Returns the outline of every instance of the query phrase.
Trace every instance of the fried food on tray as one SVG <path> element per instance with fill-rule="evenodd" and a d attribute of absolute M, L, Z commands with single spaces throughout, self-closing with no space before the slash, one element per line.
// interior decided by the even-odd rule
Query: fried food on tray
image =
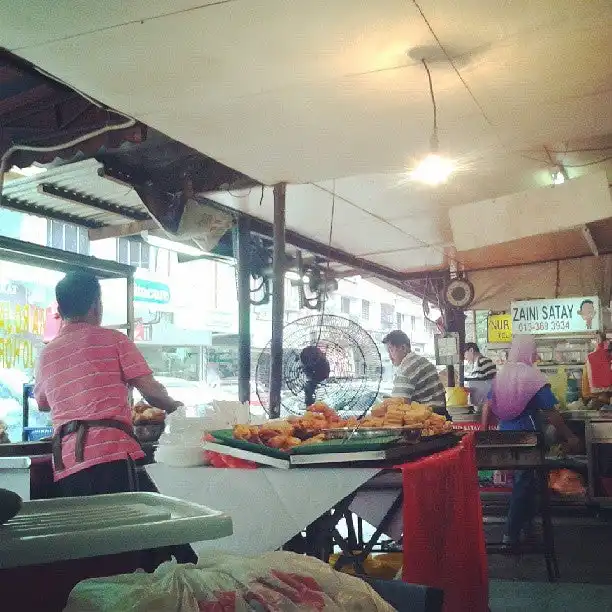
<path fill-rule="evenodd" d="M 423 436 L 434 435 L 451 431 L 452 425 L 444 416 L 435 414 L 430 406 L 420 404 L 416 402 L 408 403 L 402 398 L 388 398 L 373 408 L 370 414 L 363 419 L 360 427 L 383 428 L 390 428 L 407 427 L 421 430 Z"/>
<path fill-rule="evenodd" d="M 154 423 L 163 423 L 166 417 L 165 411 L 151 406 L 141 401 L 132 407 L 132 422 L 136 425 L 140 425 Z"/>
<path fill-rule="evenodd" d="M 301 445 L 305 445 L 316 444 L 322 442 L 325 440 L 325 434 L 317 434 L 317 435 L 303 441 Z"/>
<path fill-rule="evenodd" d="M 275 420 L 258 426 L 236 425 L 233 430 L 233 438 L 284 450 L 288 450 L 306 443 L 313 444 L 322 442 L 325 438 L 322 430 L 333 428 L 354 427 L 358 424 L 355 418 L 345 421 L 332 409 L 321 401 L 309 407 L 303 415 L 290 417 L 286 420 Z"/>

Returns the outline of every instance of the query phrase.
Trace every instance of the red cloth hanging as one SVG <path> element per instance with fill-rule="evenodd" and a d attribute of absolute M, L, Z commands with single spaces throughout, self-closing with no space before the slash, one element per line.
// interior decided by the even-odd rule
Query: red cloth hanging
<path fill-rule="evenodd" d="M 612 359 L 605 343 L 600 343 L 595 351 L 591 352 L 587 358 L 587 368 L 590 386 L 591 390 L 598 389 L 606 389 L 612 386 Z"/>
<path fill-rule="evenodd" d="M 403 581 L 434 587 L 444 590 L 444 612 L 488 612 L 488 574 L 482 514 L 475 457 L 474 436 L 470 434 L 465 436 L 460 444 L 453 448 L 425 458 L 400 466 L 403 474 L 403 551 Z"/>
<path fill-rule="evenodd" d="M 58 311 L 58 307 L 57 303 L 54 303 L 46 309 L 46 316 L 43 342 L 47 343 L 54 339 L 58 334 L 62 324 L 62 320 Z"/>

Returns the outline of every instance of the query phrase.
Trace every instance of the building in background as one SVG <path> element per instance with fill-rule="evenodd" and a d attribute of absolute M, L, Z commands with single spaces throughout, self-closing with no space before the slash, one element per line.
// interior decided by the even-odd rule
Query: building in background
<path fill-rule="evenodd" d="M 205 259 L 179 263 L 176 253 L 154 247 L 144 242 L 123 238 L 90 242 L 87 229 L 70 224 L 0 209 L 0 231 L 3 235 L 71 252 L 113 260 L 136 267 L 135 292 L 135 339 L 155 372 L 170 386 L 184 384 L 185 389 L 200 383 L 201 389 L 223 389 L 227 397 L 237 395 L 238 352 L 237 332 L 238 310 L 235 267 L 232 262 Z M 390 385 L 392 370 L 382 343 L 383 336 L 392 329 L 403 329 L 411 339 L 414 351 L 433 359 L 433 337 L 436 325 L 425 318 L 420 300 L 391 291 L 375 283 L 357 276 L 340 280 L 338 290 L 328 297 L 325 306 L 326 313 L 349 317 L 366 329 L 378 343 L 384 366 L 384 386 Z M 36 308 L 50 308 L 54 300 L 53 289 L 60 275 L 31 273 L 22 267 L 6 264 L 0 267 L 0 286 L 15 283 L 27 288 L 24 304 Z M 125 322 L 126 287 L 124 281 L 102 281 L 105 311 L 104 324 L 113 325 Z M 271 339 L 271 305 L 253 306 L 251 322 L 254 367 L 260 352 Z M 299 289 L 291 280 L 286 280 L 286 322 L 314 314 L 312 310 L 299 309 Z M 42 344 L 42 338 L 32 342 L 33 362 Z M 33 369 L 21 365 L 24 376 L 31 377 Z"/>

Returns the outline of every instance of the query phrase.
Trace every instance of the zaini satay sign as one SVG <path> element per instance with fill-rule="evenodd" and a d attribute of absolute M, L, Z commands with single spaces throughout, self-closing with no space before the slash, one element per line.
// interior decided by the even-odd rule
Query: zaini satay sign
<path fill-rule="evenodd" d="M 584 333 L 597 331 L 600 327 L 600 305 L 598 297 L 592 296 L 590 297 L 558 298 L 512 302 L 511 306 L 512 328 L 513 335 L 520 334 L 534 334 L 538 335 L 566 333 Z"/>

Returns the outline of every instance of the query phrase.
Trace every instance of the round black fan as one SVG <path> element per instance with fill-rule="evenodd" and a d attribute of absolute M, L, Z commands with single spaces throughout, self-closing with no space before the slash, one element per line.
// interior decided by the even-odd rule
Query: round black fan
<path fill-rule="evenodd" d="M 347 416 L 363 414 L 376 400 L 379 390 L 382 373 L 382 365 L 380 353 L 373 339 L 360 325 L 349 319 L 333 315 L 319 314 L 298 319 L 284 327 L 281 402 L 281 416 L 303 413 L 307 407 L 316 401 L 321 401 Z M 258 357 L 255 375 L 257 396 L 265 410 L 270 414 L 269 390 L 270 368 L 270 342 Z"/>

